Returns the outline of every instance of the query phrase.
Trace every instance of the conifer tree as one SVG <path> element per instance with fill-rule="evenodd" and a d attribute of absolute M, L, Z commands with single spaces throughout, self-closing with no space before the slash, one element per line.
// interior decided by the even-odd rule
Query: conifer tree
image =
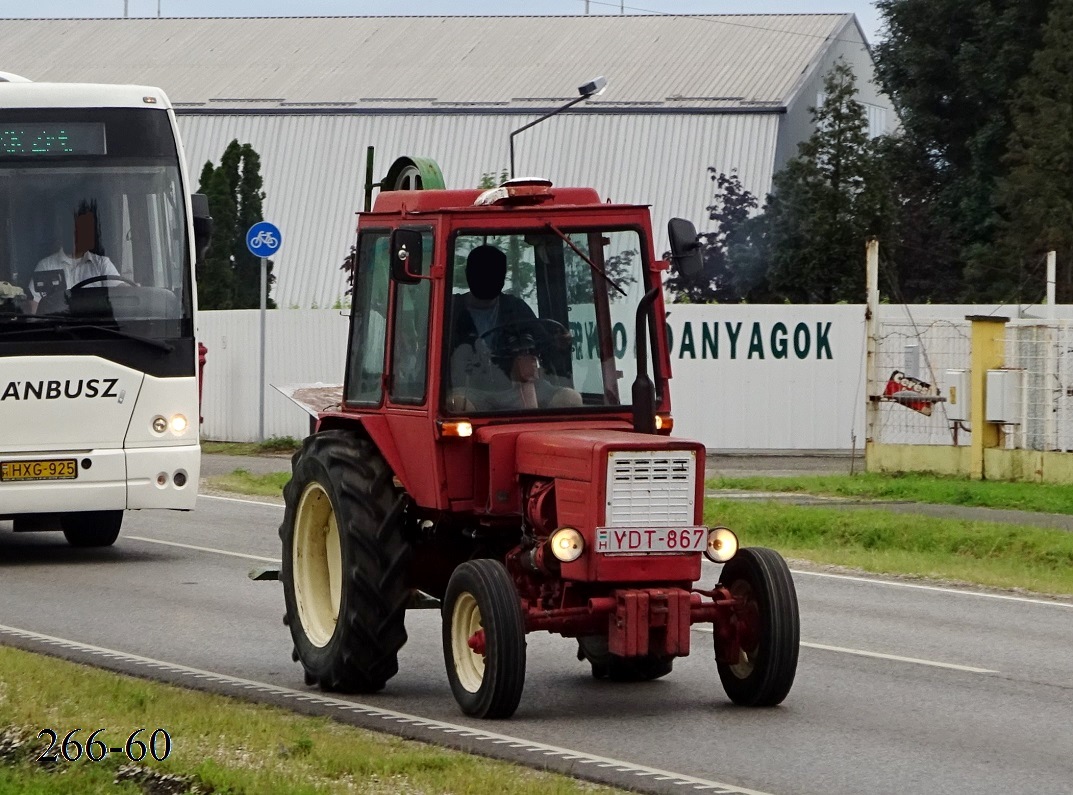
<path fill-rule="evenodd" d="M 236 138 L 227 146 L 217 168 L 207 161 L 202 170 L 199 191 L 207 195 L 213 220 L 212 240 L 204 262 L 199 263 L 197 275 L 200 308 L 206 309 L 232 309 L 255 308 L 260 307 L 260 259 L 249 252 L 245 240 L 247 229 L 263 219 L 263 180 L 260 173 L 260 157 L 249 143 L 240 145 Z M 274 283 L 273 262 L 267 262 L 269 297 Z M 267 301 L 268 308 L 275 308 L 275 303 L 270 296 Z"/>

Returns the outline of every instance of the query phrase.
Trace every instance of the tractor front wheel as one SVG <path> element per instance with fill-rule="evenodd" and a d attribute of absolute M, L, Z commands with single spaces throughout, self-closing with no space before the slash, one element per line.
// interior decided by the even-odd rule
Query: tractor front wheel
<path fill-rule="evenodd" d="M 397 653 L 407 640 L 404 618 L 409 595 L 405 577 L 410 547 L 403 534 L 404 501 L 392 485 L 392 472 L 369 440 L 341 431 L 327 431 L 310 436 L 292 459 L 292 478 L 283 489 L 286 505 L 280 532 L 282 543 L 281 575 L 286 603 L 285 621 L 289 625 L 295 649 L 294 656 L 303 666 L 307 684 L 318 684 L 323 690 L 367 693 L 381 690 L 398 669 Z"/>
<path fill-rule="evenodd" d="M 524 686 L 526 659 L 525 624 L 517 591 L 505 567 L 496 560 L 479 559 L 466 562 L 457 567 L 450 578 L 443 603 L 443 648 L 449 682 L 457 702 L 465 714 L 480 718 L 508 718 L 516 711 Z"/>
<path fill-rule="evenodd" d="M 782 702 L 788 694 L 795 678 L 799 649 L 799 616 L 796 592 L 789 569 L 784 559 L 774 550 L 763 548 L 742 548 L 723 568 L 721 582 L 740 603 L 731 620 L 738 640 L 738 657 L 736 661 L 718 661 L 718 672 L 726 693 L 734 703 L 746 706 L 773 706 Z M 719 631 L 716 631 L 716 651 L 719 658 Z"/>

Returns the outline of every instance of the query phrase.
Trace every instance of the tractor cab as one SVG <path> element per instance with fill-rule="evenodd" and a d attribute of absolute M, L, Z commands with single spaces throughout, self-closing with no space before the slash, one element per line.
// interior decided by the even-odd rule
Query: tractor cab
<path fill-rule="evenodd" d="M 562 428 L 630 431 L 639 407 L 645 430 L 667 434 L 672 427 L 668 389 L 669 364 L 658 289 L 667 262 L 655 259 L 647 207 L 605 203 L 589 188 L 559 188 L 544 180 L 519 180 L 491 190 L 382 191 L 370 211 L 360 216 L 355 252 L 352 326 L 341 410 L 337 416 L 321 416 L 321 429 L 357 413 L 380 448 L 397 452 L 390 465 L 420 505 L 458 510 L 462 503 L 486 504 L 487 486 L 473 477 L 491 466 L 490 441 L 495 428 L 510 427 L 512 435 L 532 423 Z M 520 511 L 520 504 L 512 498 L 500 511 Z M 647 385 L 637 406 L 637 376 Z"/>

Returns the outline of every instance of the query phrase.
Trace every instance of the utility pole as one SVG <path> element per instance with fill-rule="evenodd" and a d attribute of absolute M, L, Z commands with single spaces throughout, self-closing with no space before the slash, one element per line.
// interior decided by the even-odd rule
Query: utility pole
<path fill-rule="evenodd" d="M 128 18 L 129 14 L 129 0 L 124 0 L 124 18 Z"/>

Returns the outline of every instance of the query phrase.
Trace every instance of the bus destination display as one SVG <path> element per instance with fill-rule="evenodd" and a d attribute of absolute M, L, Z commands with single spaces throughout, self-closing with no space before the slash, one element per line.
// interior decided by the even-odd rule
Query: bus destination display
<path fill-rule="evenodd" d="M 40 123 L 0 123 L 0 157 L 16 157 L 106 155 L 105 124 L 100 122 Z"/>

